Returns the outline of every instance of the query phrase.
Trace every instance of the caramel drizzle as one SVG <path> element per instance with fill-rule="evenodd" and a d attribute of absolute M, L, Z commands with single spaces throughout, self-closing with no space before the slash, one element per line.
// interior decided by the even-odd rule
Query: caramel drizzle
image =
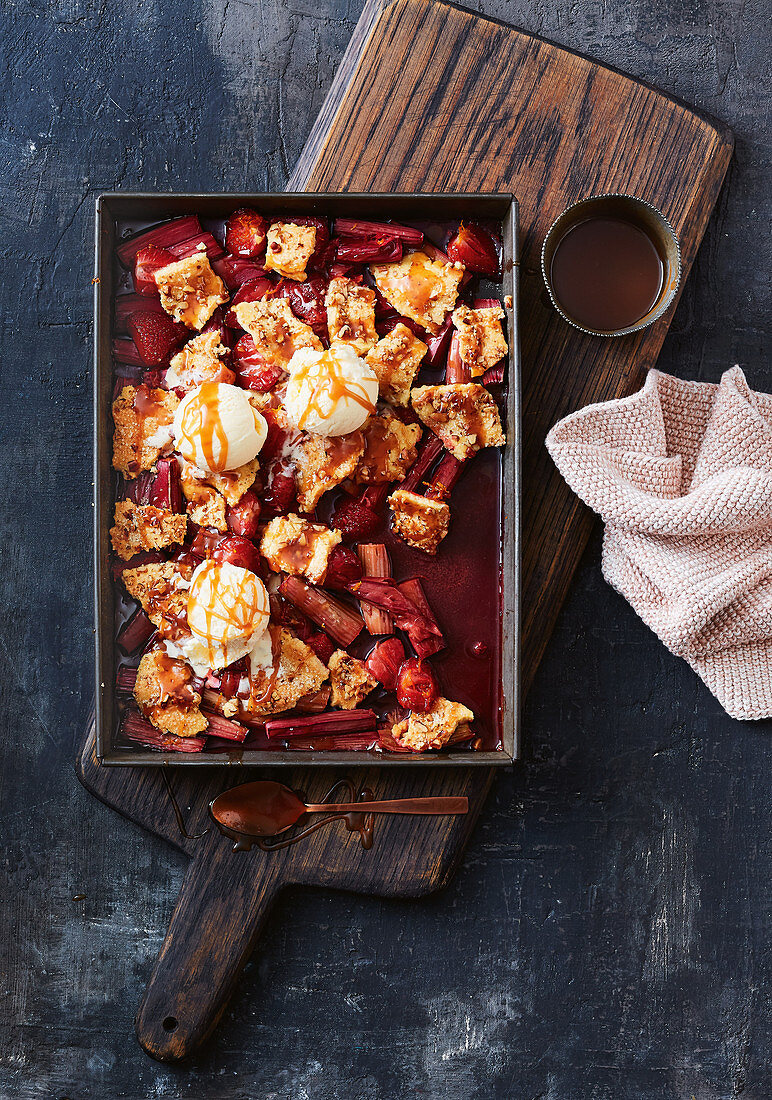
<path fill-rule="evenodd" d="M 417 314 L 424 314 L 430 301 L 441 293 L 442 281 L 430 268 L 431 260 L 422 252 L 411 253 L 409 265 L 402 267 L 395 266 L 389 270 L 388 279 L 395 290 L 403 294 Z"/>
<path fill-rule="evenodd" d="M 376 405 L 372 403 L 361 385 L 357 383 L 349 383 L 345 376 L 342 364 L 329 348 L 314 362 L 306 364 L 293 373 L 293 380 L 303 383 L 311 379 L 312 374 L 318 376 L 306 409 L 299 420 L 298 427 L 303 429 L 314 412 L 321 420 L 328 419 L 331 411 L 339 401 L 350 400 L 356 403 L 370 415 L 375 412 Z M 321 374 L 320 367 L 327 368 L 325 374 Z"/>
<path fill-rule="evenodd" d="M 194 453 L 197 439 L 200 445 L 206 464 L 211 471 L 220 472 L 228 469 L 228 439 L 223 427 L 219 412 L 218 382 L 205 382 L 201 386 L 195 399 L 186 405 L 181 420 L 181 439 L 187 442 Z M 215 441 L 218 445 L 218 452 L 215 456 Z"/>
<path fill-rule="evenodd" d="M 250 709 L 258 709 L 268 702 L 273 694 L 278 676 L 280 661 L 280 628 L 277 624 L 271 623 L 268 628 L 270 633 L 272 652 L 272 663 L 271 670 L 267 673 L 265 669 L 258 669 L 253 674 L 251 661 L 249 665 L 250 696 L 249 703 Z"/>
<path fill-rule="evenodd" d="M 213 642 L 213 627 L 216 622 L 225 624 L 226 628 L 232 628 L 248 638 L 256 632 L 255 615 L 259 605 L 259 591 L 256 584 L 257 578 L 245 569 L 229 606 L 224 599 L 216 602 L 215 570 L 219 570 L 219 564 L 210 560 L 205 563 L 197 580 L 196 589 L 191 589 L 188 600 L 188 622 L 191 632 L 206 642 L 209 664 L 213 669 L 219 654 Z M 194 602 L 203 608 L 206 626 L 204 630 L 197 629 L 191 620 L 191 606 Z M 233 593 L 233 586 L 223 586 L 224 592 Z M 267 612 L 258 612 L 258 619 L 267 618 Z M 215 602 L 224 604 L 223 610 L 215 606 Z M 248 591 L 252 598 L 247 598 Z"/>

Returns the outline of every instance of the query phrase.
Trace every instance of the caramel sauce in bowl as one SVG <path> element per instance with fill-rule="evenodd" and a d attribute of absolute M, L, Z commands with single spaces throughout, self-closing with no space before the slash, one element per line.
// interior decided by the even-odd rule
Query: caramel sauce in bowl
<path fill-rule="evenodd" d="M 675 231 L 663 214 L 643 199 L 623 194 L 605 194 L 581 200 L 568 208 L 555 220 L 544 241 L 541 257 L 542 273 L 552 304 L 568 323 L 586 334 L 605 337 L 631 334 L 645 328 L 661 317 L 674 300 L 680 282 L 681 266 L 680 247 Z"/>

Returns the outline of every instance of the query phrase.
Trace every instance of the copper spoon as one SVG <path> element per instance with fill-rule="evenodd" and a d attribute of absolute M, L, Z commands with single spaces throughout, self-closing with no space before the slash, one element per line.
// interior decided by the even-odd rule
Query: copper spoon
<path fill-rule="evenodd" d="M 305 804 L 293 790 L 276 781 L 254 781 L 231 788 L 218 796 L 209 804 L 209 812 L 217 824 L 229 834 L 236 833 L 249 836 L 275 836 L 288 830 L 306 813 L 365 812 L 420 815 L 468 813 L 468 799 L 464 796 L 436 796 L 364 802 Z"/>

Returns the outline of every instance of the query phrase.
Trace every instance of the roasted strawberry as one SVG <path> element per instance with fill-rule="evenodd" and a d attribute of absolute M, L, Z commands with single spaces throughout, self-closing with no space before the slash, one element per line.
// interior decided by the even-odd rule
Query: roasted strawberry
<path fill-rule="evenodd" d="M 211 553 L 211 559 L 219 563 L 229 563 L 250 570 L 258 575 L 262 574 L 262 567 L 259 553 L 256 547 L 249 539 L 236 535 L 229 535 L 222 539 Z"/>
<path fill-rule="evenodd" d="M 128 320 L 127 327 L 139 354 L 144 364 L 151 367 L 167 365 L 173 352 L 186 338 L 188 331 L 185 325 L 176 323 L 167 315 L 151 312 L 140 311 L 131 315 Z"/>
<path fill-rule="evenodd" d="M 243 387 L 258 392 L 266 392 L 274 387 L 285 373 L 282 367 L 266 363 L 265 359 L 258 351 L 250 334 L 246 333 L 237 342 L 232 351 L 232 358 L 233 366 Z"/>
<path fill-rule="evenodd" d="M 335 646 L 326 633 L 320 631 L 312 634 L 304 640 L 306 643 L 323 663 L 327 665 L 335 650 Z"/>
<path fill-rule="evenodd" d="M 241 328 L 236 317 L 234 306 L 242 302 L 252 302 L 262 299 L 267 293 L 273 289 L 273 283 L 266 276 L 259 276 L 241 285 L 231 300 L 230 307 L 225 317 L 225 323 L 228 327 L 237 329 Z"/>
<path fill-rule="evenodd" d="M 237 504 L 227 507 L 226 514 L 229 530 L 235 534 L 250 539 L 254 539 L 258 532 L 259 520 L 261 508 L 260 502 L 255 492 L 247 490 Z"/>
<path fill-rule="evenodd" d="M 263 507 L 272 515 L 287 514 L 295 504 L 296 498 L 296 483 L 291 468 L 279 459 L 269 466 L 266 486 L 261 495 Z"/>
<path fill-rule="evenodd" d="M 152 245 L 148 245 L 138 250 L 135 260 L 134 271 L 134 280 L 135 292 L 140 295 L 152 297 L 158 295 L 158 288 L 155 281 L 155 272 L 170 264 L 175 262 L 176 256 L 168 250 Z"/>
<path fill-rule="evenodd" d="M 326 324 L 326 313 L 325 298 L 327 286 L 326 282 L 320 275 L 309 277 L 306 282 L 300 283 L 292 282 L 289 287 L 287 296 L 294 314 L 311 326 L 322 325 Z"/>
<path fill-rule="evenodd" d="M 365 503 L 360 499 L 345 499 L 338 504 L 332 516 L 331 525 L 341 531 L 342 537 L 348 541 L 356 541 L 369 536 L 377 530 L 381 522 L 380 517 Z"/>
<path fill-rule="evenodd" d="M 377 642 L 366 658 L 365 663 L 369 672 L 379 681 L 386 690 L 393 691 L 396 686 L 399 671 L 405 659 L 404 646 L 400 639 L 395 637 L 390 637 Z"/>
<path fill-rule="evenodd" d="M 225 250 L 235 256 L 250 258 L 256 258 L 264 255 L 266 244 L 266 220 L 254 210 L 247 208 L 243 208 L 234 212 L 226 221 Z"/>
<path fill-rule="evenodd" d="M 450 241 L 447 248 L 447 255 L 453 262 L 462 263 L 467 270 L 480 274 L 494 277 L 499 274 L 499 259 L 495 243 L 491 234 L 480 226 L 475 224 L 465 225 L 462 222 L 457 233 Z"/>
<path fill-rule="evenodd" d="M 202 527 L 197 530 L 189 548 L 191 554 L 201 560 L 212 556 L 213 552 L 225 536 L 214 528 L 208 528 Z"/>
<path fill-rule="evenodd" d="M 334 547 L 329 556 L 325 578 L 323 583 L 324 587 L 342 591 L 348 591 L 348 585 L 360 579 L 363 574 L 363 568 L 357 553 L 351 548 L 338 545 Z"/>
<path fill-rule="evenodd" d="M 419 658 L 409 658 L 402 663 L 397 676 L 396 691 L 398 702 L 406 709 L 418 712 L 423 712 L 429 709 L 437 698 L 439 693 L 437 683 L 431 668 Z"/>

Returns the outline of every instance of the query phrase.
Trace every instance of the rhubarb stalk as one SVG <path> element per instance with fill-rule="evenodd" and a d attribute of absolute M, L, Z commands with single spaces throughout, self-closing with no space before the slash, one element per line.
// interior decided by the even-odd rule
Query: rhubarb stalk
<path fill-rule="evenodd" d="M 352 643 L 364 627 L 364 622 L 356 612 L 341 601 L 309 584 L 299 577 L 287 576 L 280 586 L 280 594 L 316 623 L 340 645 L 345 648 Z"/>
<path fill-rule="evenodd" d="M 354 709 L 347 711 L 339 711 L 303 716 L 294 716 L 267 720 L 265 726 L 267 735 L 270 740 L 287 740 L 297 737 L 328 737 L 334 735 L 368 732 L 374 735 L 376 727 L 376 715 L 371 709 Z"/>
<path fill-rule="evenodd" d="M 206 736 L 184 738 L 161 732 L 138 712 L 132 709 L 126 709 L 121 727 L 121 733 L 128 739 L 149 748 L 161 751 L 200 753 L 206 744 Z"/>
<path fill-rule="evenodd" d="M 366 577 L 388 578 L 392 576 L 388 553 L 385 545 L 381 543 L 363 543 L 358 545 L 357 551 Z M 394 629 L 393 621 L 388 613 L 365 600 L 360 600 L 360 607 L 368 632 L 372 635 L 385 635 L 392 634 Z"/>
<path fill-rule="evenodd" d="M 467 383 L 471 381 L 471 371 L 461 358 L 458 340 L 458 333 L 454 329 L 451 339 L 446 368 L 446 376 L 445 380 L 446 384 Z"/>
<path fill-rule="evenodd" d="M 415 492 L 419 485 L 434 463 L 444 449 L 442 442 L 433 432 L 429 431 L 424 437 L 419 445 L 417 458 L 399 486 L 403 490 Z"/>

